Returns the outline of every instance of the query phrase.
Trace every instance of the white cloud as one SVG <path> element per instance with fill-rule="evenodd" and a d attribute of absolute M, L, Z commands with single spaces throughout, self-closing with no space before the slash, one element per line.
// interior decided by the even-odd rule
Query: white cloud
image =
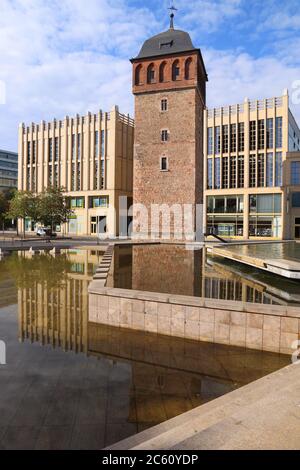
<path fill-rule="evenodd" d="M 221 24 L 232 18 L 242 14 L 242 10 L 241 6 L 242 0 L 191 0 L 187 2 L 184 0 L 178 0 L 177 2 L 180 12 L 179 16 L 180 22 L 190 31 L 192 29 L 203 30 L 209 33 L 217 31 Z"/>
<path fill-rule="evenodd" d="M 293 91 L 293 84 L 295 80 L 300 79 L 300 66 L 287 66 L 286 63 L 275 57 L 264 57 L 256 59 L 245 53 L 236 54 L 236 51 L 229 52 L 217 51 L 212 49 L 204 50 L 204 58 L 209 75 L 208 92 L 208 107 L 218 107 L 233 104 L 242 103 L 245 97 L 252 99 L 260 99 L 269 98 L 282 95 L 284 89 L 288 87 L 291 98 Z M 295 103 L 290 100 L 291 109 L 300 124 L 300 105 Z"/>
<path fill-rule="evenodd" d="M 60 118 L 67 114 L 84 113 L 90 110 L 95 113 L 99 108 L 107 110 L 117 103 L 123 112 L 133 112 L 131 89 L 131 67 L 128 57 L 137 53 L 142 42 L 157 25 L 153 14 L 144 8 L 137 9 L 129 8 L 124 0 L 117 0 L 113 2 L 106 0 L 48 0 L 0 0 L 0 80 L 6 84 L 7 94 L 7 103 L 0 106 L 0 146 L 16 150 L 18 123 L 22 121 L 28 122 Z"/>
<path fill-rule="evenodd" d="M 133 98 L 131 92 L 131 65 L 128 59 L 137 53 L 145 39 L 163 29 L 161 14 L 158 22 L 153 11 L 146 7 L 132 8 L 127 0 L 0 0 L 0 80 L 6 84 L 6 105 L 0 105 L 0 146 L 13 150 L 17 149 L 17 137 L 18 123 L 62 118 L 66 115 L 83 114 L 88 111 L 95 112 L 100 108 L 107 111 L 115 104 L 119 105 L 121 111 L 133 113 Z M 208 93 L 208 107 L 242 102 L 245 96 L 252 98 L 264 98 L 281 94 L 284 88 L 291 88 L 293 81 L 300 78 L 300 66 L 297 60 L 297 47 L 292 49 L 293 38 L 284 38 L 278 45 L 273 57 L 254 57 L 239 50 L 222 51 L 211 48 L 203 49 L 204 58 L 209 76 Z M 243 11 L 243 0 L 193 0 L 189 2 L 178 0 L 176 4 L 180 10 L 176 18 L 176 25 L 194 33 L 195 44 L 204 29 L 211 32 L 230 23 L 233 17 L 236 24 Z M 300 122 L 300 114 L 297 105 L 294 111 Z M 167 6 L 165 1 L 159 7 L 161 12 Z"/>

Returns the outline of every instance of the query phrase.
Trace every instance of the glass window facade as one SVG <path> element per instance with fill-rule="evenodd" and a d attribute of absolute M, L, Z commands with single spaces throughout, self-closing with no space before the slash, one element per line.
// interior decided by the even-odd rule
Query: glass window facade
<path fill-rule="evenodd" d="M 71 190 L 74 191 L 75 191 L 75 165 L 76 164 L 72 163 L 71 172 Z"/>
<path fill-rule="evenodd" d="M 258 171 L 258 177 L 257 186 L 259 187 L 263 187 L 265 186 L 264 181 L 264 171 L 265 167 L 264 162 L 264 154 L 259 154 L 258 157 L 257 161 Z"/>
<path fill-rule="evenodd" d="M 291 163 L 291 184 L 294 185 L 299 185 L 300 183 L 300 161 L 294 161 L 292 162 Z"/>
<path fill-rule="evenodd" d="M 240 155 L 238 158 L 238 178 L 237 185 L 239 188 L 243 188 L 244 186 L 244 156 Z"/>
<path fill-rule="evenodd" d="M 80 160 L 81 158 L 81 134 L 78 134 L 77 137 L 77 159 Z"/>
<path fill-rule="evenodd" d="M 228 196 L 207 196 L 207 209 L 208 213 L 221 214 L 239 214 L 243 213 L 244 209 L 244 197 L 241 195 L 232 195 Z"/>
<path fill-rule="evenodd" d="M 272 187 L 273 185 L 273 171 L 274 167 L 273 162 L 273 153 L 268 153 L 266 159 L 266 186 L 268 187 Z"/>
<path fill-rule="evenodd" d="M 70 205 L 71 209 L 82 208 L 86 207 L 85 206 L 85 201 L 84 197 L 81 197 L 77 198 L 71 198 L 70 201 Z"/>
<path fill-rule="evenodd" d="M 238 126 L 238 148 L 239 152 L 243 152 L 245 147 L 245 138 L 244 127 L 244 123 L 239 123 Z"/>
<path fill-rule="evenodd" d="M 58 137 L 55 137 L 55 161 L 58 161 L 59 159 L 59 141 Z"/>
<path fill-rule="evenodd" d="M 95 190 L 99 189 L 99 183 L 98 185 L 99 177 L 99 162 L 96 160 L 95 159 L 94 166 L 94 190 Z"/>
<path fill-rule="evenodd" d="M 101 130 L 101 156 L 105 157 L 105 131 L 103 130 Z"/>
<path fill-rule="evenodd" d="M 95 156 L 94 154 L 95 158 L 98 158 L 99 156 L 99 131 L 95 131 L 94 139 L 95 139 L 94 146 Z"/>
<path fill-rule="evenodd" d="M 236 152 L 237 148 L 236 142 L 237 138 L 237 130 L 236 132 L 237 125 L 235 124 L 231 124 L 230 127 L 230 152 Z"/>
<path fill-rule="evenodd" d="M 276 152 L 275 161 L 275 186 L 282 186 L 282 153 L 280 152 Z"/>
<path fill-rule="evenodd" d="M 77 166 L 77 190 L 80 191 L 81 189 L 81 165 L 78 161 Z"/>
<path fill-rule="evenodd" d="M 212 158 L 211 158 L 207 160 L 207 187 L 208 189 L 212 189 L 213 187 L 213 162 Z"/>
<path fill-rule="evenodd" d="M 109 204 L 109 198 L 105 196 L 97 196 L 93 197 L 90 197 L 89 200 L 89 207 L 92 208 L 98 208 L 102 207 L 103 208 L 107 208 Z"/>
<path fill-rule="evenodd" d="M 264 194 L 262 195 L 250 195 L 250 213 L 256 213 L 261 214 L 259 213 L 276 214 L 281 214 L 281 194 Z"/>
<path fill-rule="evenodd" d="M 235 155 L 234 157 L 230 157 L 230 188 L 234 188 L 236 187 L 237 169 L 237 164 L 236 166 L 237 159 Z"/>
<path fill-rule="evenodd" d="M 256 150 L 256 121 L 250 121 L 250 137 L 249 135 L 250 141 L 250 150 Z"/>
<path fill-rule="evenodd" d="M 267 147 L 268 149 L 272 149 L 273 147 L 273 139 L 274 135 L 273 128 L 273 118 L 268 118 L 266 124 L 266 131 L 267 143 Z"/>
<path fill-rule="evenodd" d="M 263 195 L 250 195 L 250 207 L 249 230 L 249 237 L 268 237 L 277 238 L 281 236 L 282 221 L 281 212 L 281 203 L 282 199 L 281 194 L 267 194 Z"/>
<path fill-rule="evenodd" d="M 292 207 L 295 208 L 300 208 L 300 192 L 296 192 L 292 193 Z"/>
<path fill-rule="evenodd" d="M 221 141 L 220 126 L 216 126 L 215 129 L 215 154 L 220 154 L 221 150 Z"/>
<path fill-rule="evenodd" d="M 249 186 L 251 187 L 255 187 L 256 185 L 256 156 L 254 155 L 250 155 L 249 162 Z"/>
<path fill-rule="evenodd" d="M 222 157 L 222 188 L 227 189 L 229 186 L 228 169 L 228 157 Z"/>
<path fill-rule="evenodd" d="M 258 121 L 258 149 L 260 150 L 264 149 L 265 143 L 265 123 L 264 119 L 262 119 Z"/>
<path fill-rule="evenodd" d="M 214 161 L 214 185 L 215 189 L 220 189 L 221 185 L 221 180 L 220 163 L 220 157 L 216 157 Z"/>
<path fill-rule="evenodd" d="M 223 142 L 223 150 L 222 148 L 223 153 L 228 153 L 229 149 L 229 140 L 228 129 L 228 125 L 223 125 L 222 128 L 223 134 L 222 138 Z"/>
<path fill-rule="evenodd" d="M 208 132 L 207 136 L 208 154 L 208 155 L 212 155 L 213 153 L 213 128 L 211 127 L 206 131 Z"/>
<path fill-rule="evenodd" d="M 283 121 L 282 117 L 276 117 L 276 135 L 275 133 L 276 141 L 276 148 L 282 148 L 282 121 Z"/>
<path fill-rule="evenodd" d="M 281 232 L 282 218 L 278 216 L 259 216 L 255 217 L 251 216 L 249 220 L 249 237 L 259 237 L 266 238 L 264 237 L 278 238 L 281 236 Z"/>
<path fill-rule="evenodd" d="M 27 142 L 27 164 L 30 165 L 31 159 L 31 143 L 29 142 Z"/>
<path fill-rule="evenodd" d="M 52 138 L 49 138 L 48 147 L 48 161 L 51 162 L 53 161 L 53 143 Z"/>
<path fill-rule="evenodd" d="M 207 219 L 207 233 L 218 235 L 222 237 L 236 237 L 234 236 L 243 237 L 243 229 L 244 225 L 242 216 L 218 216 L 210 215 Z"/>
<path fill-rule="evenodd" d="M 33 141 L 32 144 L 32 163 L 33 165 L 36 164 L 36 141 Z"/>

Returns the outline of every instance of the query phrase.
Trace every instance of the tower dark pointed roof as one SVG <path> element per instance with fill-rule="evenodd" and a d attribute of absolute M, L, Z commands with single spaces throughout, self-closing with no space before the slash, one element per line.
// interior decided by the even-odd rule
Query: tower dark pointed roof
<path fill-rule="evenodd" d="M 168 30 L 152 37 L 152 38 L 146 40 L 141 49 L 139 54 L 135 59 L 141 59 L 165 55 L 168 54 L 175 54 L 183 52 L 188 52 L 197 50 L 193 44 L 190 36 L 187 32 L 170 27 Z"/>
<path fill-rule="evenodd" d="M 154 59 L 157 57 L 172 55 L 177 55 L 183 53 L 192 53 L 197 52 L 199 56 L 202 68 L 207 81 L 208 79 L 200 48 L 194 46 L 190 36 L 187 32 L 174 28 L 174 12 L 178 10 L 173 5 L 168 9 L 171 11 L 170 18 L 170 26 L 168 30 L 156 35 L 145 41 L 139 53 L 135 58 L 131 59 L 132 63 L 145 59 Z"/>

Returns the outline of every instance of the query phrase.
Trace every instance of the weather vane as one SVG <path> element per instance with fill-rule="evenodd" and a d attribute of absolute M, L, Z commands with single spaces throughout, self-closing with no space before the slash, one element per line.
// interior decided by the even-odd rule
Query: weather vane
<path fill-rule="evenodd" d="M 167 9 L 170 10 L 171 14 L 170 15 L 170 29 L 174 29 L 174 15 L 175 17 L 174 12 L 179 10 L 173 5 L 173 2 L 170 7 Z"/>

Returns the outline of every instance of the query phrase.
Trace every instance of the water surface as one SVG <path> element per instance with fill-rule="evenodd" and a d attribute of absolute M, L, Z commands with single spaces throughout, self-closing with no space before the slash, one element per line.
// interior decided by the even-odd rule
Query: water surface
<path fill-rule="evenodd" d="M 290 362 L 290 358 L 274 354 L 158 336 L 143 333 L 126 331 L 88 322 L 88 285 L 102 255 L 98 250 L 68 250 L 54 257 L 48 254 L 34 255 L 14 253 L 0 262 L 0 339 L 5 341 L 7 348 L 7 366 L 0 366 L 0 449 L 100 449 L 231 391 L 282 367 Z"/>
<path fill-rule="evenodd" d="M 122 246 L 115 247 L 114 254 L 114 265 L 113 278 L 109 278 L 109 286 L 145 291 L 219 299 L 279 305 L 294 304 L 300 304 L 300 281 L 284 279 L 280 276 L 236 262 L 224 258 L 207 255 L 205 249 L 195 250 L 187 250 L 184 245 L 150 245 Z M 275 252 L 285 254 L 299 252 L 292 242 L 291 247 L 287 244 L 258 245 L 249 247 L 263 255 L 267 250 L 275 256 Z M 240 253 L 247 250 L 249 246 L 235 246 L 227 248 Z"/>

